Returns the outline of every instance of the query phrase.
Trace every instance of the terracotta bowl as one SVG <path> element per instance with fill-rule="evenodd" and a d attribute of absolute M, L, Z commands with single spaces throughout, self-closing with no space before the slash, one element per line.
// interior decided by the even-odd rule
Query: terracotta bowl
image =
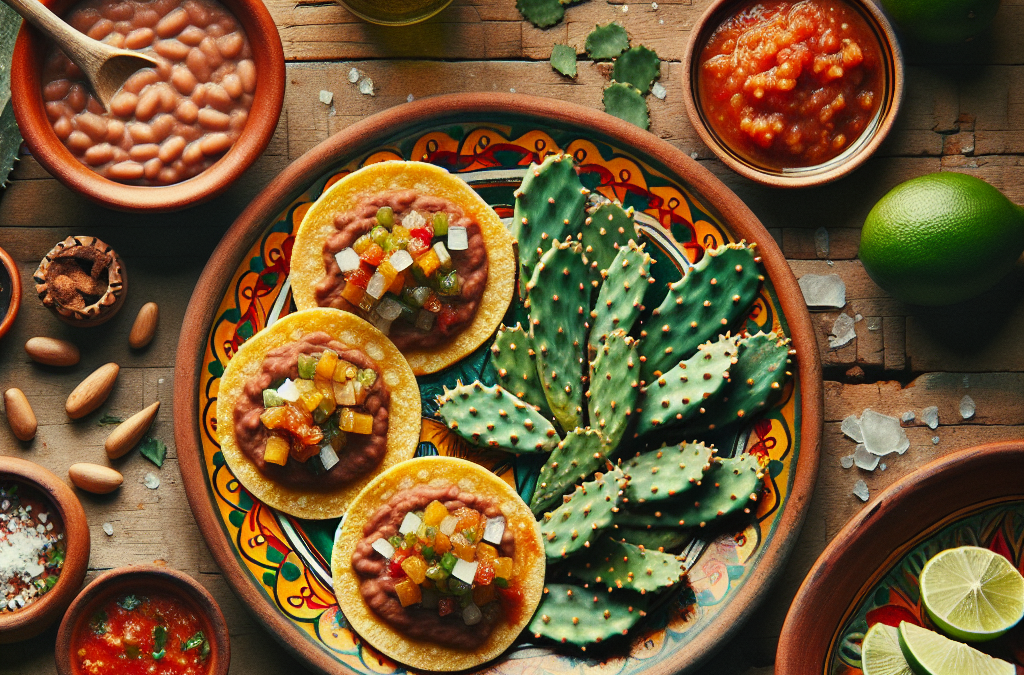
<path fill-rule="evenodd" d="M 71 658 L 71 639 L 82 623 L 87 623 L 94 612 L 113 597 L 125 593 L 144 594 L 148 592 L 163 592 L 183 600 L 199 619 L 210 644 L 207 675 L 227 675 L 230 662 L 228 629 L 221 610 L 209 592 L 190 576 L 176 570 L 148 565 L 136 565 L 110 570 L 99 575 L 76 597 L 61 622 L 56 641 L 55 656 L 57 670 L 60 675 L 85 675 Z"/>
<path fill-rule="evenodd" d="M 866 614 L 869 622 L 898 623 L 899 619 L 921 624 L 928 622 L 916 596 L 917 578 L 926 560 L 943 548 L 970 543 L 1009 552 L 1020 560 L 1020 515 L 1024 498 L 1024 441 L 1011 441 L 978 446 L 935 460 L 885 489 L 838 533 L 808 573 L 790 608 L 780 636 L 775 672 L 787 675 L 814 675 L 836 672 L 836 660 L 849 664 L 849 650 L 844 650 L 851 630 L 866 630 L 858 620 L 867 608 L 879 606 Z M 1017 504 L 1010 515 L 990 519 L 978 513 L 1007 504 Z M 964 529 L 950 532 L 950 526 Z"/>
<path fill-rule="evenodd" d="M 21 299 L 21 283 L 19 270 L 13 258 L 4 250 L 0 247 L 0 339 L 4 336 L 10 329 L 20 309 Z"/>
<path fill-rule="evenodd" d="M 683 63 L 684 84 L 683 88 L 684 102 L 691 123 L 704 143 L 730 168 L 746 178 L 773 187 L 792 188 L 816 186 L 834 181 L 847 175 L 866 161 L 883 141 L 893 126 L 902 101 L 904 85 L 903 56 L 894 31 L 888 20 L 871 0 L 843 0 L 860 13 L 874 33 L 881 48 L 884 74 L 883 99 L 875 116 L 858 140 L 837 157 L 817 166 L 786 169 L 777 169 L 764 167 L 741 155 L 730 147 L 710 126 L 701 107 L 698 82 L 701 52 L 716 28 L 751 0 L 714 0 L 691 31 Z"/>
<path fill-rule="evenodd" d="M 34 157 L 55 177 L 70 188 L 106 207 L 129 212 L 166 212 L 190 207 L 213 198 L 228 188 L 264 151 L 274 133 L 282 108 L 285 85 L 285 65 L 282 44 L 272 17 L 261 0 L 221 0 L 242 25 L 251 43 L 257 75 L 257 86 L 247 122 L 239 138 L 224 156 L 209 168 L 192 178 L 170 186 L 132 186 L 106 179 L 79 162 L 57 137 L 46 114 L 42 94 L 41 73 L 49 40 L 25 22 L 18 35 L 11 66 L 11 85 L 15 116 L 20 130 Z M 77 0 L 41 0 L 60 16 L 73 6 Z"/>
<path fill-rule="evenodd" d="M 96 237 L 82 236 L 69 236 L 51 249 L 43 259 L 33 276 L 36 291 L 43 304 L 54 313 L 57 318 L 69 325 L 79 327 L 89 327 L 99 325 L 111 319 L 122 307 L 127 296 L 127 273 L 123 260 L 110 246 Z M 108 269 L 108 285 L 106 290 L 97 301 L 80 309 L 65 306 L 55 299 L 47 282 L 47 274 L 51 265 L 61 251 L 79 247 L 92 247 L 113 257 Z"/>
<path fill-rule="evenodd" d="M 64 612 L 81 587 L 87 570 L 90 551 L 90 536 L 87 519 L 81 503 L 70 488 L 58 477 L 46 469 L 34 463 L 14 457 L 0 456 L 0 482 L 11 480 L 33 488 L 50 501 L 59 514 L 65 528 L 66 556 L 58 582 L 52 589 L 19 611 L 0 613 L 0 643 L 10 643 L 34 637 L 54 623 Z"/>

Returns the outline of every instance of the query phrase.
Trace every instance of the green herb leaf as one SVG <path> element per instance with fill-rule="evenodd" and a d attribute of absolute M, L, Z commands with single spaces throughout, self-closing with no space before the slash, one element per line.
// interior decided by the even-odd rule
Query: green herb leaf
<path fill-rule="evenodd" d="M 55 546 L 50 548 L 46 555 L 48 564 L 59 566 L 64 563 L 66 552 L 64 546 Z"/>
<path fill-rule="evenodd" d="M 208 657 L 210 653 L 210 645 L 208 641 L 204 638 L 200 648 L 199 656 L 201 661 L 205 661 Z"/>
<path fill-rule="evenodd" d="M 563 19 L 565 11 L 563 5 L 559 0 L 517 0 L 516 7 L 524 17 L 537 27 L 544 28 L 555 24 Z"/>
<path fill-rule="evenodd" d="M 604 25 L 599 25 L 586 37 L 585 48 L 590 57 L 595 60 L 616 58 L 629 47 L 629 40 L 625 28 L 614 21 Z"/>
<path fill-rule="evenodd" d="M 118 606 L 127 611 L 131 611 L 137 608 L 142 602 L 134 595 L 128 595 L 121 598 L 117 601 Z"/>
<path fill-rule="evenodd" d="M 125 654 L 127 658 L 132 659 L 137 659 L 141 658 L 141 651 L 139 645 L 129 643 L 125 643 Z"/>
<path fill-rule="evenodd" d="M 166 653 L 165 649 L 159 649 L 161 650 L 152 652 L 152 656 L 154 660 L 160 660 L 164 657 Z"/>
<path fill-rule="evenodd" d="M 161 441 L 153 437 L 147 436 L 139 445 L 140 454 L 158 467 L 162 467 L 166 456 L 167 450 L 166 445 Z"/>
<path fill-rule="evenodd" d="M 153 628 L 154 649 L 162 653 L 166 644 L 167 636 L 167 628 L 161 624 Z M 159 658 L 154 655 L 154 658 Z"/>
<path fill-rule="evenodd" d="M 605 89 L 603 100 L 606 112 L 646 130 L 649 126 L 649 116 L 647 104 L 639 90 L 630 84 L 614 82 Z"/>
<path fill-rule="evenodd" d="M 615 60 L 612 75 L 612 80 L 631 84 L 637 88 L 642 95 L 648 93 L 653 82 L 660 74 L 660 60 L 657 54 L 652 50 L 640 45 L 629 49 Z"/>
<path fill-rule="evenodd" d="M 574 48 L 568 45 L 560 44 L 553 45 L 550 63 L 553 69 L 563 75 L 570 77 L 575 78 L 577 74 L 577 56 Z"/>
<path fill-rule="evenodd" d="M 201 646 L 206 640 L 203 632 L 199 631 L 182 644 L 182 651 L 187 651 Z"/>
<path fill-rule="evenodd" d="M 114 415 L 109 414 L 105 414 L 97 421 L 97 425 L 100 426 L 114 425 L 121 424 L 124 420 L 124 419 Z"/>
<path fill-rule="evenodd" d="M 107 633 L 108 629 L 107 620 L 108 618 L 106 612 L 101 610 L 93 614 L 89 621 L 89 626 L 93 633 L 97 635 L 103 635 Z"/>
<path fill-rule="evenodd" d="M 59 575 L 52 574 L 47 576 L 43 583 L 43 591 L 46 592 L 50 590 L 56 585 L 59 580 Z"/>

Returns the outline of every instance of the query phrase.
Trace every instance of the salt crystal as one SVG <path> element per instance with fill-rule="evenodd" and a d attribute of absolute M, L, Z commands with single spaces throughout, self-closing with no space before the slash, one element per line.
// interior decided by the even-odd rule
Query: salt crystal
<path fill-rule="evenodd" d="M 856 322 L 860 322 L 864 318 L 862 314 L 858 313 L 856 313 L 854 317 L 854 321 Z"/>
<path fill-rule="evenodd" d="M 374 95 L 374 85 L 372 79 L 368 77 L 364 77 L 359 83 L 358 87 L 360 94 L 372 96 Z"/>
<path fill-rule="evenodd" d="M 40 522 L 45 524 L 47 521 L 49 517 L 48 513 L 43 512 L 43 513 L 38 514 L 37 518 Z"/>
<path fill-rule="evenodd" d="M 407 97 L 407 102 L 411 103 L 412 102 L 414 101 L 414 95 L 410 93 Z"/>
<path fill-rule="evenodd" d="M 652 2 L 652 10 L 655 10 L 655 12 L 658 8 L 658 3 L 656 2 Z"/>
<path fill-rule="evenodd" d="M 939 443 L 940 439 L 938 436 L 933 436 L 931 440 L 933 445 L 937 445 Z"/>
<path fill-rule="evenodd" d="M 864 480 L 857 480 L 854 486 L 852 493 L 864 502 L 868 501 L 869 497 L 869 490 Z"/>
<path fill-rule="evenodd" d="M 842 279 L 836 274 L 823 275 L 805 274 L 798 282 L 808 308 L 843 308 L 846 303 L 846 287 Z"/>
<path fill-rule="evenodd" d="M 325 90 L 321 90 L 319 94 L 319 99 L 323 104 L 328 105 L 332 104 L 334 94 L 330 91 Z"/>
<path fill-rule="evenodd" d="M 145 474 L 143 479 L 143 483 L 148 489 L 154 490 L 158 488 L 160 484 L 160 480 L 158 476 L 151 472 Z"/>
<path fill-rule="evenodd" d="M 845 313 L 841 313 L 834 323 L 832 329 L 832 335 L 828 337 L 830 349 L 836 349 L 841 348 L 856 338 L 855 323 L 853 319 Z"/>
<path fill-rule="evenodd" d="M 887 469 L 887 465 L 885 463 L 881 463 L 879 466 L 879 468 L 881 471 L 885 471 Z"/>
<path fill-rule="evenodd" d="M 829 235 L 827 229 L 823 227 L 820 227 L 815 231 L 814 235 L 816 254 L 818 258 L 824 259 L 829 257 Z"/>
<path fill-rule="evenodd" d="M 858 444 L 855 452 L 853 456 L 855 465 L 862 470 L 872 471 L 879 465 L 879 456 L 869 452 L 865 444 Z"/>
<path fill-rule="evenodd" d="M 936 429 L 939 423 L 938 409 L 937 406 L 931 406 L 922 410 L 921 416 L 921 420 L 932 430 Z"/>
<path fill-rule="evenodd" d="M 860 423 L 856 415 L 851 415 L 842 420 L 841 429 L 844 434 L 853 440 L 858 443 L 864 442 L 863 434 Z"/>
<path fill-rule="evenodd" d="M 352 67 L 348 74 L 348 81 L 353 84 L 358 82 L 360 76 L 358 70 Z"/>
<path fill-rule="evenodd" d="M 622 11 L 623 13 L 627 13 L 628 11 L 628 5 L 623 5 L 622 7 Z"/>
<path fill-rule="evenodd" d="M 864 443 L 868 451 L 876 455 L 882 456 L 896 452 L 903 455 L 909 447 L 910 443 L 905 431 L 897 418 L 878 413 L 870 409 L 866 409 L 861 416 L 860 423 L 864 438 Z"/>
<path fill-rule="evenodd" d="M 867 320 L 867 326 L 868 330 L 873 331 L 877 331 L 882 329 L 882 317 L 869 317 Z"/>
<path fill-rule="evenodd" d="M 652 85 L 651 92 L 652 94 L 659 99 L 664 100 L 667 95 L 667 89 L 659 82 L 657 82 Z"/>
<path fill-rule="evenodd" d="M 975 403 L 969 395 L 965 395 L 961 400 L 959 406 L 959 410 L 960 414 L 963 419 L 970 419 L 975 415 L 976 409 Z"/>
<path fill-rule="evenodd" d="M 104 533 L 108 536 L 112 536 L 114 532 L 114 529 L 111 523 L 105 522 L 102 526 Z"/>
<path fill-rule="evenodd" d="M 854 466 L 854 455 L 848 455 L 840 458 L 841 465 L 844 469 L 848 469 Z"/>
<path fill-rule="evenodd" d="M 510 93 L 516 93 L 516 92 L 515 88 L 510 88 Z"/>
<path fill-rule="evenodd" d="M 916 416 L 913 411 L 907 411 L 902 414 L 901 419 L 902 423 L 910 423 L 914 421 Z"/>

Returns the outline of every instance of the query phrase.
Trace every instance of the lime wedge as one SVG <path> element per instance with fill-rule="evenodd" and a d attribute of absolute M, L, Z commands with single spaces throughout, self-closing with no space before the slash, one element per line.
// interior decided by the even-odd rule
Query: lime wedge
<path fill-rule="evenodd" d="M 905 658 L 917 675 L 1015 675 L 1015 667 L 1010 663 L 991 657 L 964 644 L 950 639 L 934 632 L 906 622 L 901 622 L 899 629 L 899 641 Z"/>
<path fill-rule="evenodd" d="M 936 625 L 947 635 L 964 641 L 975 642 L 991 640 L 1004 634 L 1024 617 L 1024 578 L 1004 556 L 980 547 L 964 546 L 943 551 L 931 558 L 925 566 L 920 577 L 921 594 L 925 609 Z"/>
<path fill-rule="evenodd" d="M 898 629 L 881 623 L 877 623 L 869 629 L 862 643 L 862 654 L 861 659 L 863 675 L 915 675 L 903 655 L 900 645 Z"/>

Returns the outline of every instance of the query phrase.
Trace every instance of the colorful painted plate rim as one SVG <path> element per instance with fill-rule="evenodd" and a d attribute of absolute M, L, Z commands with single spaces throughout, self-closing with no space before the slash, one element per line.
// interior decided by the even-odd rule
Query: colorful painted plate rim
<path fill-rule="evenodd" d="M 224 291 L 241 258 L 280 210 L 342 156 L 353 156 L 395 133 L 395 129 L 429 122 L 438 123 L 470 114 L 518 116 L 584 128 L 653 160 L 691 187 L 738 237 L 757 242 L 765 267 L 775 287 L 800 360 L 799 376 L 802 389 L 801 446 L 794 483 L 776 534 L 750 579 L 720 616 L 721 631 L 706 631 L 683 650 L 648 670 L 652 673 L 681 673 L 708 658 L 732 636 L 766 594 L 772 582 L 778 577 L 802 527 L 817 475 L 823 419 L 823 388 L 820 359 L 813 327 L 798 284 L 776 243 L 750 209 L 717 178 L 680 150 L 653 135 L 606 113 L 558 100 L 516 94 L 478 93 L 446 95 L 422 99 L 378 113 L 350 126 L 311 149 L 273 180 L 234 222 L 217 247 L 199 279 L 184 318 L 175 365 L 174 414 L 175 435 L 181 472 L 192 512 L 219 567 L 236 595 L 292 654 L 312 668 L 325 673 L 347 672 L 347 668 L 304 639 L 291 639 L 296 629 L 261 596 L 239 564 L 208 498 L 202 465 L 199 420 L 195 414 L 204 342 Z"/>
<path fill-rule="evenodd" d="M 1000 498 L 1024 498 L 1024 441 L 1006 441 L 980 445 L 939 458 L 904 477 L 883 491 L 841 530 L 821 554 L 804 580 L 789 610 L 781 632 L 775 667 L 777 673 L 789 675 L 822 675 L 838 632 L 865 593 L 881 581 L 896 562 L 922 542 L 935 525 L 954 515 Z M 884 546 L 872 547 L 870 542 L 884 542 Z M 925 517 L 914 520 L 915 514 Z"/>

